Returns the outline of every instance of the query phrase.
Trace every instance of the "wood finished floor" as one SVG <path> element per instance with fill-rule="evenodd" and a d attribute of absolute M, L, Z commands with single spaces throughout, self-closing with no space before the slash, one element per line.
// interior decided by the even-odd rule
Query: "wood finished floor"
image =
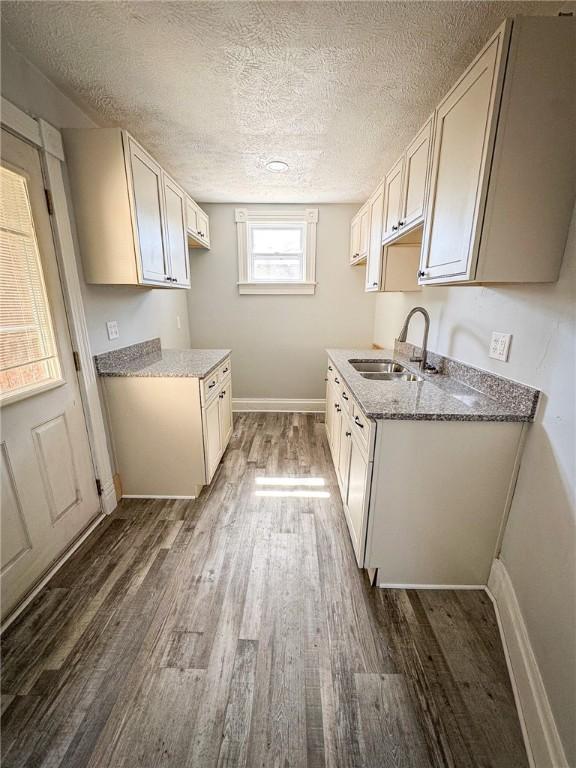
<path fill-rule="evenodd" d="M 321 418 L 302 414 L 237 414 L 233 438 L 212 485 L 195 501 L 124 501 L 111 519 L 82 546 L 3 637 L 2 716 L 3 766 L 77 766 L 81 767 L 242 766 L 269 768 L 471 766 L 525 767 L 527 762 L 492 605 L 484 592 L 386 591 L 370 588 L 364 573 L 356 568 Z M 258 495 L 254 492 L 279 489 L 255 484 L 258 477 L 322 477 L 326 486 L 308 486 L 308 490 L 329 493 L 326 498 Z"/>

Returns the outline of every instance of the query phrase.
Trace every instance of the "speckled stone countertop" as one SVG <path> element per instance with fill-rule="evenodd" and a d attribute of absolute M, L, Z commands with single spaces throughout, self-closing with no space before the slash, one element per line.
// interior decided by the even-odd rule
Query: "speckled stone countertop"
<path fill-rule="evenodd" d="M 203 378 L 207 376 L 230 355 L 231 349 L 161 349 L 160 339 L 153 339 L 99 355 L 94 358 L 98 375 L 106 377 L 186 377 Z"/>
<path fill-rule="evenodd" d="M 539 394 L 537 390 L 482 370 L 436 355 L 430 355 L 429 361 L 443 372 L 435 374 L 419 372 L 418 363 L 409 362 L 409 356 L 397 350 L 328 349 L 327 354 L 367 417 L 376 419 L 405 420 L 533 422 Z M 419 382 L 379 380 L 366 379 L 352 367 L 349 360 L 375 360 L 394 359 L 423 378 Z"/>

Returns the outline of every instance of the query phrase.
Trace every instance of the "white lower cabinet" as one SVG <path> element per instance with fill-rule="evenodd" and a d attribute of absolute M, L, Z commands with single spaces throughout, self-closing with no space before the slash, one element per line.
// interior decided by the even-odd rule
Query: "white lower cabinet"
<path fill-rule="evenodd" d="M 189 377 L 103 377 L 102 382 L 117 468 L 124 496 L 141 497 L 188 498 L 197 496 L 204 485 L 210 483 L 233 432 L 230 363 L 228 358 L 217 370 L 204 379 Z"/>
<path fill-rule="evenodd" d="M 358 565 L 378 571 L 377 582 L 380 586 L 399 587 L 481 586 L 486 584 L 493 560 L 497 553 L 521 446 L 522 423 L 476 421 L 373 420 L 366 417 L 348 389 L 339 372 L 331 361 L 328 372 L 327 404 L 336 416 L 327 417 L 330 428 L 327 432 L 343 504 L 344 512 Z"/>

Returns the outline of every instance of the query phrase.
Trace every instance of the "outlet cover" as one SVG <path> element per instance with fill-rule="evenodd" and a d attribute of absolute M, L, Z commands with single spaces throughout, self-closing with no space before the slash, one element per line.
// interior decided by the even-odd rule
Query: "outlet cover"
<path fill-rule="evenodd" d="M 109 321 L 106 323 L 108 336 L 109 340 L 113 340 L 119 338 L 119 330 L 117 321 Z"/>
<path fill-rule="evenodd" d="M 493 332 L 491 338 L 489 350 L 489 357 L 498 360 L 506 362 L 508 359 L 510 346 L 512 335 L 498 332 Z"/>

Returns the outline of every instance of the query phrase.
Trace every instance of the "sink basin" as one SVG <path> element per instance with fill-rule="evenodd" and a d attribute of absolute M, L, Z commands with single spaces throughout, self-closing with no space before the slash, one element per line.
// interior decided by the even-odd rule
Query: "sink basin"
<path fill-rule="evenodd" d="M 363 377 L 371 380 L 394 381 L 402 381 L 417 382 L 422 381 L 422 378 L 404 369 L 402 372 L 393 372 L 379 371 L 371 372 L 360 372 Z"/>
<path fill-rule="evenodd" d="M 358 360 L 348 360 L 354 369 L 361 373 L 401 373 L 408 372 L 406 368 L 400 364 L 390 359 L 385 359 L 381 360 L 364 361 Z"/>

